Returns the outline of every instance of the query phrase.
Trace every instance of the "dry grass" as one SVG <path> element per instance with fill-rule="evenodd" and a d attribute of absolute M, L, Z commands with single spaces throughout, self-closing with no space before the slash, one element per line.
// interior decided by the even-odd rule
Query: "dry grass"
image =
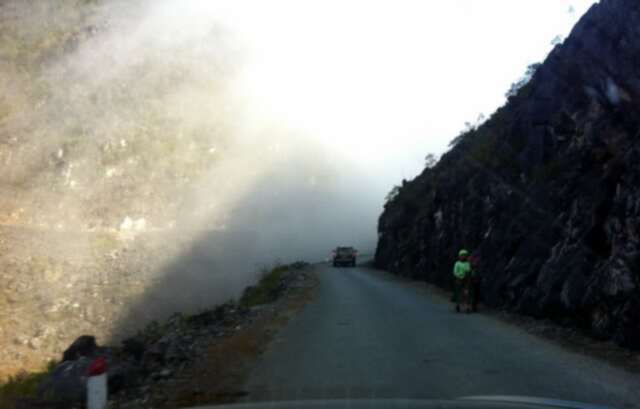
<path fill-rule="evenodd" d="M 15 407 L 17 401 L 27 398 L 34 398 L 36 394 L 38 386 L 45 377 L 49 375 L 56 365 L 56 361 L 51 361 L 42 370 L 32 373 L 24 372 L 9 377 L 7 381 L 0 385 L 0 409 L 11 409 Z"/>
<path fill-rule="evenodd" d="M 240 305 L 247 308 L 272 302 L 278 297 L 278 290 L 281 284 L 281 281 L 289 268 L 288 266 L 278 266 L 270 270 L 263 270 L 259 283 L 255 286 L 247 287 L 240 301 Z"/>

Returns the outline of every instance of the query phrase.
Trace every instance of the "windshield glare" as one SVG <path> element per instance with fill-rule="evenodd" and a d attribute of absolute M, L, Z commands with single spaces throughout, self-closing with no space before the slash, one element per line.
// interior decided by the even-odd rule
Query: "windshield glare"
<path fill-rule="evenodd" d="M 445 407 L 640 407 L 640 195 L 639 190 L 640 4 L 631 0 L 294 1 L 244 2 L 225 0 L 73 0 L 41 1 L 0 0 L 0 408 L 68 407 L 109 408 L 178 408 L 258 402 L 348 402 L 356 405 L 441 405 Z"/>

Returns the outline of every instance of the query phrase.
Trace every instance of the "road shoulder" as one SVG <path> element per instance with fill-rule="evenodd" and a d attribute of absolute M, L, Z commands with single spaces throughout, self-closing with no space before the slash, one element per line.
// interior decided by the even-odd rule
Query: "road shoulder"
<path fill-rule="evenodd" d="M 298 276 L 294 283 L 282 297 L 272 304 L 260 306 L 257 318 L 243 328 L 226 337 L 211 343 L 203 357 L 180 375 L 169 389 L 163 387 L 166 400 L 157 403 L 152 407 L 167 408 L 193 406 L 197 405 L 229 403 L 234 402 L 247 394 L 243 387 L 252 367 L 280 329 L 284 327 L 290 319 L 297 315 L 313 297 L 318 281 L 316 274 L 312 267 Z"/>
<path fill-rule="evenodd" d="M 640 374 L 640 351 L 634 351 L 622 348 L 611 341 L 600 341 L 586 335 L 579 328 L 565 326 L 548 319 L 539 319 L 492 308 L 481 304 L 478 313 L 495 319 L 502 323 L 519 329 L 531 335 L 560 347 L 568 351 L 593 358 L 634 374 Z M 388 272 L 367 266 L 366 271 L 384 280 L 391 280 L 413 288 L 439 303 L 449 304 L 451 293 L 435 285 L 395 275 Z"/>

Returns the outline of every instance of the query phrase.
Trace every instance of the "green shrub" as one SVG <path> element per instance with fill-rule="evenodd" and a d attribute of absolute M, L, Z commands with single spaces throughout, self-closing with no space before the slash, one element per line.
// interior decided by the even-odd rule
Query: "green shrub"
<path fill-rule="evenodd" d="M 240 300 L 240 305 L 247 308 L 272 302 L 277 298 L 281 285 L 282 278 L 289 269 L 289 266 L 277 266 L 270 270 L 264 269 L 262 272 L 260 280 L 256 286 L 250 286 L 246 288 Z"/>

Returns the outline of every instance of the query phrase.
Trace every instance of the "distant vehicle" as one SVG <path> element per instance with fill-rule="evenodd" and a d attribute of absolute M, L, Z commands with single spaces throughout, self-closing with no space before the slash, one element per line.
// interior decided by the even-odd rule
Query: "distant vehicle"
<path fill-rule="evenodd" d="M 352 247 L 337 247 L 333 252 L 333 267 L 342 266 L 348 266 L 355 267 L 356 265 L 357 250 Z"/>

